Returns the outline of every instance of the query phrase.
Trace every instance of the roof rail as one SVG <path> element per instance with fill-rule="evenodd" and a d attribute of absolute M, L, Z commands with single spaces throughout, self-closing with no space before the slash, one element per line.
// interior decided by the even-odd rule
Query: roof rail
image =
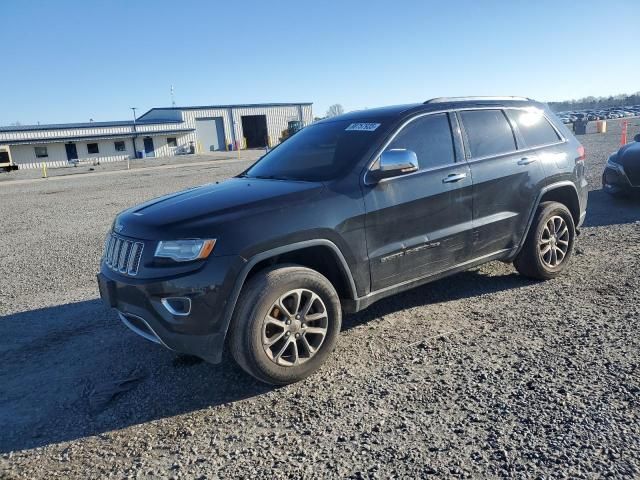
<path fill-rule="evenodd" d="M 530 99 L 525 97 L 515 96 L 468 96 L 466 97 L 439 97 L 428 100 L 423 103 L 425 104 L 446 103 L 462 101 L 529 101 Z"/>

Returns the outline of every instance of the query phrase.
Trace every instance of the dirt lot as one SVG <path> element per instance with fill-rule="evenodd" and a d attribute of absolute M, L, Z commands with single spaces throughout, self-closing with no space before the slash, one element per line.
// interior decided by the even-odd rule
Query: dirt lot
<path fill-rule="evenodd" d="M 610 120 L 610 135 L 584 135 L 591 189 L 588 214 L 569 273 L 551 282 L 535 283 L 517 275 L 511 265 L 493 263 L 379 302 L 364 312 L 346 317 L 336 353 L 320 372 L 300 384 L 274 389 L 254 382 L 230 362 L 214 366 L 176 355 L 132 334 L 99 302 L 94 279 L 105 234 L 116 212 L 154 196 L 233 175 L 247 165 L 247 161 L 190 165 L 177 169 L 139 170 L 106 175 L 82 175 L 47 181 L 2 182 L 0 194 L 0 434 L 0 478 L 154 478 L 160 476 L 178 478 L 421 477 L 640 477 L 640 199 L 615 200 L 600 191 L 600 175 L 607 155 L 618 147 L 619 127 Z"/>

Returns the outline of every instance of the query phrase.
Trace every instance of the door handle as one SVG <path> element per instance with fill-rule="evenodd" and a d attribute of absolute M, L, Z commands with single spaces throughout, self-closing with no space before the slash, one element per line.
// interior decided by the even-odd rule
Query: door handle
<path fill-rule="evenodd" d="M 451 183 L 460 181 L 467 177 L 467 173 L 459 173 L 455 174 L 451 174 L 446 177 L 442 180 L 444 184 L 445 183 Z"/>
<path fill-rule="evenodd" d="M 536 158 L 524 157 L 517 162 L 518 165 L 522 166 L 530 164 L 536 161 Z"/>

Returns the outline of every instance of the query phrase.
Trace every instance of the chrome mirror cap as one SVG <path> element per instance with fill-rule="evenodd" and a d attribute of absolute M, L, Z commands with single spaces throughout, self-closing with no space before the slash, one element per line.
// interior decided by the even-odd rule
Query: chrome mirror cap
<path fill-rule="evenodd" d="M 384 178 L 394 177 L 414 172 L 418 170 L 418 162 L 416 153 L 414 151 L 405 149 L 394 149 L 383 152 L 379 158 L 379 164 L 377 169 L 371 171 L 371 178 L 378 181 Z"/>

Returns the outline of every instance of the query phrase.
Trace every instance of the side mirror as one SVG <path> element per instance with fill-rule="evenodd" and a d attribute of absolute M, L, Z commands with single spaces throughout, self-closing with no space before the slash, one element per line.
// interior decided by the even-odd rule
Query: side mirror
<path fill-rule="evenodd" d="M 418 161 L 416 153 L 413 151 L 405 149 L 392 149 L 382 153 L 379 160 L 379 168 L 371 172 L 372 176 L 377 180 L 398 176 L 414 172 L 418 170 Z"/>
<path fill-rule="evenodd" d="M 638 135 L 637 133 L 634 137 L 634 141 L 636 142 L 640 142 L 640 132 Z"/>

